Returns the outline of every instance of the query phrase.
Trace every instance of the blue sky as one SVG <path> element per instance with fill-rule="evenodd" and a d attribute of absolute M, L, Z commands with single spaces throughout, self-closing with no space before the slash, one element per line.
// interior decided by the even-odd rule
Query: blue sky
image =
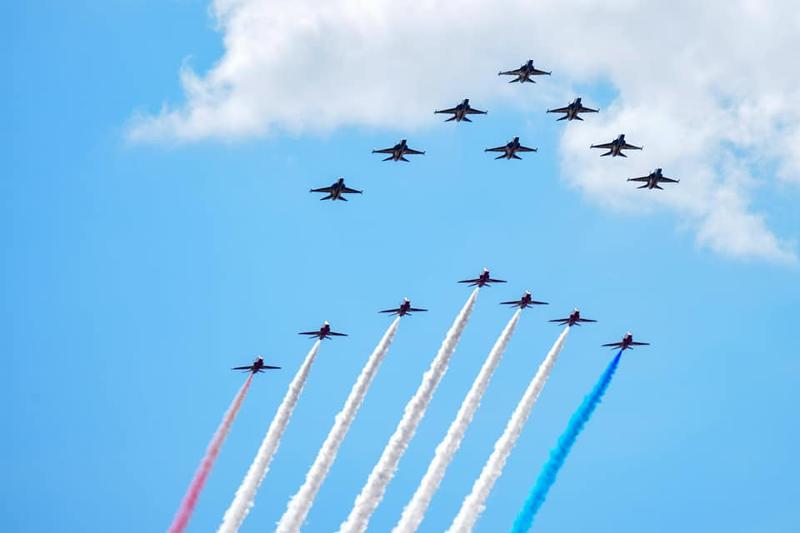
<path fill-rule="evenodd" d="M 6 170 L 0 178 L 1 315 L 4 362 L 0 391 L 5 420 L 1 519 L 7 531 L 159 531 L 168 525 L 207 443 L 243 378 L 227 369 L 262 354 L 285 370 L 257 378 L 199 502 L 190 531 L 216 528 L 310 342 L 294 333 L 327 321 L 352 336 L 325 344 L 244 531 L 270 530 L 302 480 L 364 361 L 390 322 L 376 310 L 396 305 L 404 295 L 431 312 L 406 319 L 310 515 L 306 531 L 332 531 L 344 518 L 469 290 L 454 282 L 487 267 L 510 283 L 484 290 L 447 374 L 371 525 L 375 532 L 392 528 L 487 353 L 511 313 L 497 304 L 529 289 L 552 305 L 527 312 L 420 531 L 440 531 L 449 524 L 518 399 L 560 329 L 545 322 L 577 306 L 600 323 L 574 331 L 476 530 L 508 529 L 556 438 L 613 353 L 598 347 L 630 330 L 653 346 L 625 354 L 613 386 L 576 446 L 537 521 L 537 531 L 797 531 L 800 519 L 796 504 L 798 364 L 793 314 L 800 297 L 796 266 L 757 258 L 733 258 L 696 243 L 693 230 L 667 209 L 648 213 L 610 210 L 562 175 L 561 124 L 539 111 L 522 111 L 500 100 L 472 124 L 439 124 L 401 128 L 370 124 L 187 142 L 131 143 L 127 132 L 134 112 L 157 112 L 162 103 L 184 101 L 176 71 L 187 56 L 201 73 L 224 53 L 219 33 L 214 31 L 204 1 L 15 5 L 3 22 L 2 147 Z M 761 191 L 750 198 L 777 236 L 797 240 L 796 186 L 784 185 L 779 194 Z M 366 193 L 347 204 L 321 203 L 306 190 L 328 184 L 341 175 Z M 495 161 L 481 150 L 517 135 L 541 151 L 517 162 Z M 370 151 L 408 136 L 410 146 L 429 152 L 408 164 L 381 163 Z M 606 107 L 616 94 L 603 81 L 579 86 L 586 100 Z M 442 106 L 463 98 L 460 88 Z M 549 80 L 519 90 L 539 91 Z"/>

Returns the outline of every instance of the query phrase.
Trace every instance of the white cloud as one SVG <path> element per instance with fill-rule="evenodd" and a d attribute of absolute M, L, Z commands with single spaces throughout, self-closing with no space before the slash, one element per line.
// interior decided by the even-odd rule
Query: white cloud
<path fill-rule="evenodd" d="M 749 203 L 754 191 L 763 186 L 793 187 L 800 183 L 800 73 L 794 55 L 800 44 L 800 12 L 791 0 L 725 0 L 656 2 L 637 0 L 463 0 L 459 2 L 364 0 L 216 0 L 211 8 L 224 36 L 225 54 L 209 72 L 199 76 L 186 67 L 180 73 L 187 101 L 178 108 L 164 107 L 158 115 L 134 117 L 129 134 L 133 140 L 188 141 L 207 138 L 232 139 L 276 133 L 319 133 L 350 125 L 414 129 L 439 124 L 430 111 L 469 96 L 480 107 L 503 105 L 531 108 L 565 103 L 577 84 L 607 82 L 619 93 L 612 105 L 584 123 L 566 125 L 561 148 L 565 178 L 593 200 L 620 210 L 638 210 L 643 194 L 654 208 L 673 211 L 697 233 L 698 244 L 727 255 L 795 263 L 794 247 L 773 234 L 762 216 L 753 213 Z M 501 82 L 494 73 L 515 66 L 530 57 L 555 74 L 529 91 Z M 586 147 L 593 142 L 609 140 L 622 131 L 646 149 L 625 161 L 608 161 Z M 658 165 L 669 175 L 682 178 L 681 184 L 664 192 L 636 191 L 619 176 L 641 175 Z"/>

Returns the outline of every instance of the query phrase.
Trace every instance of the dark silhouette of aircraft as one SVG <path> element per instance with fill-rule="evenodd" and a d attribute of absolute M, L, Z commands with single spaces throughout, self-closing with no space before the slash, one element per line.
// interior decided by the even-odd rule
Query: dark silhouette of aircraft
<path fill-rule="evenodd" d="M 499 72 L 498 75 L 510 75 L 516 77 L 508 82 L 513 83 L 518 82 L 523 83 L 527 82 L 536 83 L 532 77 L 538 75 L 551 75 L 551 72 L 536 69 L 533 65 L 533 60 L 530 59 L 518 69 Z"/>
<path fill-rule="evenodd" d="M 601 345 L 605 347 L 619 348 L 623 351 L 627 349 L 633 349 L 634 346 L 642 346 L 649 345 L 649 343 L 641 342 L 633 342 L 633 336 L 631 332 L 627 332 L 623 338 L 621 342 L 611 343 Z"/>
<path fill-rule="evenodd" d="M 479 277 L 474 279 L 468 279 L 459 281 L 458 283 L 463 283 L 470 284 L 467 286 L 476 286 L 481 287 L 486 286 L 490 286 L 490 283 L 506 283 L 505 280 L 494 279 L 490 277 L 490 273 L 488 269 L 484 267 L 483 271 Z"/>
<path fill-rule="evenodd" d="M 232 367 L 233 370 L 242 370 L 256 374 L 264 371 L 268 369 L 279 369 L 282 367 L 276 366 L 264 365 L 263 357 L 258 356 L 253 364 L 246 366 Z"/>
<path fill-rule="evenodd" d="M 327 195 L 319 199 L 322 200 L 330 200 L 334 201 L 338 200 L 347 201 L 343 194 L 362 194 L 363 191 L 350 188 L 347 187 L 344 182 L 344 178 L 340 178 L 330 186 L 310 190 L 309 192 L 318 193 L 326 193 Z"/>
<path fill-rule="evenodd" d="M 530 291 L 526 291 L 519 300 L 501 302 L 501 305 L 508 305 L 518 307 L 521 309 L 524 309 L 530 306 L 537 305 L 548 305 L 547 302 L 533 300 L 532 295 Z"/>
<path fill-rule="evenodd" d="M 413 312 L 426 312 L 428 309 L 417 308 L 411 307 L 411 303 L 408 298 L 404 298 L 402 303 L 398 308 L 390 309 L 379 311 L 379 313 L 385 313 L 400 316 L 410 315 Z"/>
<path fill-rule="evenodd" d="M 560 325 L 569 325 L 567 326 L 581 325 L 581 323 L 593 323 L 598 321 L 590 319 L 581 318 L 579 309 L 575 308 L 569 316 L 565 318 L 549 320 L 549 322 L 553 323 L 557 323 Z"/>
<path fill-rule="evenodd" d="M 411 149 L 407 146 L 407 139 L 403 139 L 392 148 L 373 150 L 372 153 L 391 154 L 382 161 L 403 161 L 407 162 L 410 161 L 403 156 L 407 155 L 424 155 L 425 151 L 419 151 Z"/>
<path fill-rule="evenodd" d="M 472 108 L 469 103 L 469 99 L 465 99 L 463 102 L 452 108 L 434 111 L 435 114 L 453 114 L 453 116 L 444 122 L 454 121 L 461 122 L 459 121 L 473 122 L 465 115 L 476 114 L 487 114 L 487 111 L 482 111 Z"/>
<path fill-rule="evenodd" d="M 589 147 L 609 150 L 606 152 L 600 155 L 602 156 L 608 156 L 617 157 L 615 156 L 627 157 L 623 152 L 623 150 L 642 150 L 643 147 L 631 145 L 626 142 L 624 134 L 620 134 L 614 141 L 608 143 L 593 145 Z"/>
<path fill-rule="evenodd" d="M 577 120 L 584 121 L 579 115 L 579 113 L 596 113 L 600 110 L 588 108 L 582 105 L 582 98 L 577 98 L 567 106 L 554 109 L 548 109 L 546 113 L 564 113 L 564 116 L 558 119 L 558 121 L 565 120 Z"/>
<path fill-rule="evenodd" d="M 678 183 L 681 181 L 662 176 L 662 168 L 657 168 L 647 176 L 632 178 L 628 178 L 628 182 L 643 182 L 643 184 L 636 189 L 658 189 L 663 190 L 663 188 L 659 186 L 659 183 Z"/>
<path fill-rule="evenodd" d="M 531 148 L 521 145 L 519 141 L 519 137 L 514 137 L 510 142 L 503 146 L 485 149 L 485 152 L 503 152 L 494 159 L 523 159 L 517 155 L 517 152 L 537 152 L 537 148 Z"/>
<path fill-rule="evenodd" d="M 347 336 L 347 334 L 335 332 L 331 330 L 329 322 L 325 321 L 322 327 L 317 331 L 313 331 L 301 332 L 298 334 L 317 338 L 320 340 L 329 339 L 333 336 Z"/>

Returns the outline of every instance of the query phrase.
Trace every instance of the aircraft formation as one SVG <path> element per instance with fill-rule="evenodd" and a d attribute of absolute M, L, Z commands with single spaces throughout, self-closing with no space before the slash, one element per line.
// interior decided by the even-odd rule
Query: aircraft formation
<path fill-rule="evenodd" d="M 453 107 L 434 111 L 434 114 L 452 115 L 444 122 L 473 122 L 470 115 L 485 115 L 489 112 L 471 107 L 469 97 Z M 598 113 L 599 109 L 586 107 L 579 96 L 565 106 L 546 110 L 546 113 L 554 113 L 563 115 L 556 121 L 583 121 L 582 113 Z M 516 69 L 498 72 L 498 76 L 514 76 L 508 83 L 535 83 L 534 76 L 551 76 L 551 72 L 540 70 L 534 67 L 533 60 L 529 59 L 526 63 Z M 372 154 L 384 154 L 388 156 L 381 161 L 396 161 L 410 162 L 405 155 L 424 155 L 426 152 L 408 148 L 407 139 L 402 139 L 392 147 L 372 150 Z M 485 149 L 484 151 L 500 153 L 495 159 L 522 160 L 518 153 L 535 152 L 539 149 L 523 146 L 520 142 L 519 137 L 515 137 L 505 145 Z M 643 146 L 636 146 L 628 143 L 625 138 L 625 134 L 619 134 L 617 138 L 610 142 L 590 145 L 590 149 L 601 149 L 608 150 L 600 156 L 627 157 L 623 150 L 642 150 Z M 628 178 L 628 182 L 640 182 L 645 183 L 636 189 L 663 190 L 659 183 L 679 183 L 680 180 L 664 177 L 661 168 L 657 168 L 647 176 Z M 327 194 L 321 200 L 338 200 L 347 201 L 343 193 L 363 194 L 362 190 L 351 189 L 345 186 L 343 177 L 336 182 L 330 186 L 310 190 L 310 192 Z"/>

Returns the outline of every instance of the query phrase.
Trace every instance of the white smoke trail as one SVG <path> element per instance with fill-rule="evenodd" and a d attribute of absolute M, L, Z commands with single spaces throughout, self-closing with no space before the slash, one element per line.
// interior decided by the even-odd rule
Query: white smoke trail
<path fill-rule="evenodd" d="M 308 472 L 304 483 L 290 501 L 284 514 L 278 523 L 276 530 L 279 533 L 298 532 L 302 526 L 318 492 L 336 458 L 338 450 L 350 427 L 384 358 L 388 352 L 400 322 L 399 316 L 391 324 L 364 366 L 341 411 L 337 414 L 334 423 L 315 460 Z"/>
<path fill-rule="evenodd" d="M 320 346 L 321 340 L 317 340 L 308 353 L 303 363 L 290 384 L 288 390 L 273 419 L 256 455 L 231 504 L 224 515 L 222 524 L 218 530 L 219 533 L 232 533 L 238 531 L 254 503 L 256 493 L 267 472 L 272 459 L 278 448 L 283 434 L 287 426 L 305 383 Z"/>
<path fill-rule="evenodd" d="M 415 394 L 407 404 L 402 418 L 360 493 L 355 500 L 354 506 L 345 522 L 339 527 L 339 533 L 364 533 L 372 515 L 382 499 L 386 488 L 394 474 L 399 462 L 414 434 L 440 381 L 446 372 L 450 359 L 456 347 L 474 306 L 479 291 L 476 287 L 451 326 L 430 367 L 423 376 L 422 381 Z"/>
<path fill-rule="evenodd" d="M 501 474 L 507 460 L 551 372 L 569 331 L 569 327 L 566 327 L 552 347 L 529 384 L 500 438 L 496 441 L 493 452 L 484 466 L 469 495 L 465 498 L 457 515 L 449 528 L 447 533 L 467 533 L 471 532 L 479 516 L 485 508 L 485 503 L 494 484 Z"/>
<path fill-rule="evenodd" d="M 519 309 L 514 314 L 497 339 L 466 396 L 445 437 L 436 448 L 435 455 L 411 500 L 405 508 L 399 521 L 394 529 L 394 533 L 410 533 L 416 531 L 423 519 L 433 497 L 439 487 L 447 469 L 461 443 L 466 431 L 470 424 L 493 375 L 505 351 L 523 310 Z"/>

